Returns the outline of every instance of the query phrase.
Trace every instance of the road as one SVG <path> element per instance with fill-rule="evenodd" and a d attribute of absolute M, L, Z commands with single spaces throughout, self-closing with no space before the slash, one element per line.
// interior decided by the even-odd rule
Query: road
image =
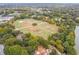
<path fill-rule="evenodd" d="M 0 44 L 0 55 L 4 55 L 4 50 L 3 52 L 4 48 L 4 45 Z"/>

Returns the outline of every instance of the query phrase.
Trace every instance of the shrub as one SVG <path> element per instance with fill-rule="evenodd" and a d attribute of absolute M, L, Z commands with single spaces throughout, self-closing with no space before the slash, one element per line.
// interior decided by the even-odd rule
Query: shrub
<path fill-rule="evenodd" d="M 38 24 L 36 23 L 31 24 L 34 26 L 35 26 Z"/>

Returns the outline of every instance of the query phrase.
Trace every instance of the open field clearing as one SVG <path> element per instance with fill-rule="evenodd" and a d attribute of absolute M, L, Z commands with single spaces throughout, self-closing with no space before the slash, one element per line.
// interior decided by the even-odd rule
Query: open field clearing
<path fill-rule="evenodd" d="M 46 22 L 36 20 L 32 19 L 21 19 L 23 20 L 18 20 L 14 23 L 16 30 L 19 30 L 24 33 L 28 33 L 29 32 L 34 35 L 40 36 L 46 39 L 47 37 L 48 39 L 48 36 L 52 34 L 57 33 L 58 29 L 58 27 L 57 26 L 53 24 L 53 25 Z"/>

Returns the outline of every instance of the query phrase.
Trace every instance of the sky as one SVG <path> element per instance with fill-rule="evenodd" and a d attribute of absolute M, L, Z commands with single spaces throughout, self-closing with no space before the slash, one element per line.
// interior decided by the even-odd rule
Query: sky
<path fill-rule="evenodd" d="M 0 3 L 79 3 L 79 0 L 0 0 Z"/>

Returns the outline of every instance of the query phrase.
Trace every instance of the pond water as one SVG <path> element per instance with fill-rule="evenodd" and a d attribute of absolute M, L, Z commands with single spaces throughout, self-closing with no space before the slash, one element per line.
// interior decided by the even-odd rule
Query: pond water
<path fill-rule="evenodd" d="M 4 16 L 0 15 L 0 21 L 9 20 L 13 18 L 15 16 L 8 16 L 10 15 Z"/>

